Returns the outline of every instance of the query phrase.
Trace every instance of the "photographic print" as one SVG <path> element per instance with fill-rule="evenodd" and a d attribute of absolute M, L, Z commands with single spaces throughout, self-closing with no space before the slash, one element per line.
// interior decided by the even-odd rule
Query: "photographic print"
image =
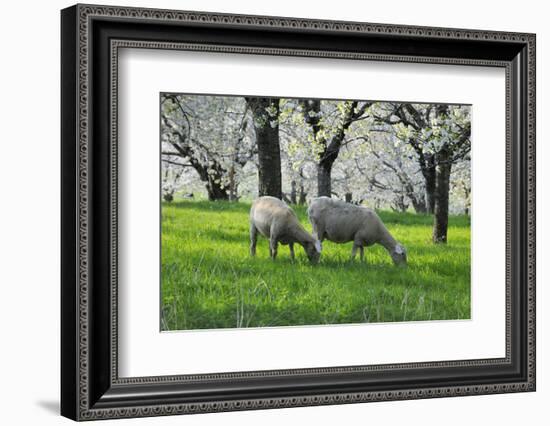
<path fill-rule="evenodd" d="M 526 33 L 122 7 L 77 4 L 61 11 L 61 414 L 73 421 L 265 409 L 536 391 L 536 246 L 535 157 L 536 125 L 536 34 Z"/>
<path fill-rule="evenodd" d="M 161 236 L 161 331 L 180 330 L 470 319 L 470 192 L 471 105 L 371 101 L 285 98 L 162 93 L 160 99 L 162 213 Z"/>

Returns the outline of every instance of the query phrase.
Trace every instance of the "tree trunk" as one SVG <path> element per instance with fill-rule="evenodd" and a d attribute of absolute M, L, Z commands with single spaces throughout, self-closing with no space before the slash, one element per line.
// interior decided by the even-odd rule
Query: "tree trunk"
<path fill-rule="evenodd" d="M 425 196 L 419 197 L 415 190 L 413 183 L 405 176 L 401 176 L 400 179 L 404 187 L 407 197 L 411 202 L 416 213 L 421 214 L 426 214 L 426 203 L 424 197 Z"/>
<path fill-rule="evenodd" d="M 304 187 L 303 182 L 300 185 L 299 197 L 298 202 L 299 205 L 305 205 L 306 203 L 306 198 L 307 194 Z"/>
<path fill-rule="evenodd" d="M 405 196 L 401 194 L 396 194 L 394 202 L 395 206 L 396 207 L 392 207 L 393 210 L 399 212 L 404 212 L 408 209 L 408 205 L 407 205 L 405 200 Z"/>
<path fill-rule="evenodd" d="M 209 181 L 206 186 L 209 201 L 225 201 L 229 200 L 229 196 L 228 187 L 220 185 L 221 184 L 211 181 Z"/>
<path fill-rule="evenodd" d="M 291 182 L 291 187 L 290 198 L 291 204 L 297 204 L 297 197 L 296 182 L 297 181 L 293 180 Z"/>
<path fill-rule="evenodd" d="M 352 193 L 350 192 L 346 192 L 345 195 L 345 202 L 350 203 L 352 202 Z"/>
<path fill-rule="evenodd" d="M 424 199 L 415 197 L 416 196 L 408 196 L 411 201 L 414 209 L 417 214 L 425 214 L 427 213 L 427 209 L 426 204 Z"/>
<path fill-rule="evenodd" d="M 433 243 L 447 243 L 448 217 L 450 178 L 452 164 L 450 160 L 451 155 L 445 148 L 438 152 L 435 170 L 435 192 L 434 215 Z M 448 110 L 448 106 L 443 104 L 436 107 L 436 114 L 439 116 L 446 115 Z"/>
<path fill-rule="evenodd" d="M 435 205 L 436 199 L 436 167 L 431 167 L 423 171 L 423 175 L 425 179 L 426 204 L 426 212 L 429 214 L 434 214 Z"/>
<path fill-rule="evenodd" d="M 234 165 L 232 165 L 229 171 L 229 200 L 232 201 L 236 201 L 237 199 L 236 181 L 235 178 L 235 170 Z"/>
<path fill-rule="evenodd" d="M 195 159 L 191 157 L 189 160 L 191 164 L 195 169 L 199 175 L 201 181 L 205 182 L 209 201 L 225 200 L 229 200 L 230 196 L 230 185 L 224 184 L 224 173 L 225 171 L 221 165 L 216 162 L 212 162 L 209 167 L 203 165 Z"/>
<path fill-rule="evenodd" d="M 449 188 L 451 169 L 451 162 L 446 158 L 442 158 L 436 169 L 436 183 L 434 215 L 433 240 L 434 243 L 446 243 L 447 241 L 448 218 L 449 196 Z"/>
<path fill-rule="evenodd" d="M 467 217 L 470 213 L 470 206 L 471 204 L 470 199 L 470 195 L 471 191 L 469 187 L 465 185 L 464 184 L 465 203 L 465 215 L 467 215 Z"/>
<path fill-rule="evenodd" d="M 322 162 L 317 165 L 317 176 L 318 196 L 324 196 L 331 197 L 331 176 L 332 162 Z"/>
<path fill-rule="evenodd" d="M 280 156 L 279 133 L 279 126 L 278 122 L 279 114 L 279 98 L 245 98 L 252 111 L 256 141 L 258 149 L 258 158 L 259 196 L 271 195 L 282 200 L 281 158 Z"/>

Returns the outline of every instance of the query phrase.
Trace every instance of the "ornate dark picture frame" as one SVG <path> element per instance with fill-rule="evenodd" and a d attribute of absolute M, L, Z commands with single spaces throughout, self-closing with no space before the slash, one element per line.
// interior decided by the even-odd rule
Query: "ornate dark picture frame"
<path fill-rule="evenodd" d="M 62 88 L 62 179 L 61 388 L 61 414 L 75 420 L 146 416 L 285 407 L 527 391 L 535 391 L 535 35 L 485 31 L 297 19 L 83 5 L 76 5 L 61 12 Z M 118 378 L 117 358 L 117 51 L 122 47 L 189 50 L 369 60 L 500 67 L 506 70 L 507 135 L 506 140 L 506 354 L 505 358 L 367 366 L 329 366 L 325 368 L 153 377 Z"/>

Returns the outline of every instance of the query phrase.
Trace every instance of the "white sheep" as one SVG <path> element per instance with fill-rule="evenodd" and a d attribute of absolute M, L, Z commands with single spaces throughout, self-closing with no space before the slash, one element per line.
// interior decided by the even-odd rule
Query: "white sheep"
<path fill-rule="evenodd" d="M 278 243 L 289 246 L 291 259 L 294 259 L 294 242 L 302 245 L 311 263 L 318 263 L 321 251 L 321 245 L 319 241 L 314 238 L 304 229 L 294 211 L 285 203 L 277 198 L 269 196 L 264 196 L 255 200 L 251 207 L 250 214 L 250 255 L 255 257 L 256 251 L 257 234 L 259 233 L 270 240 L 270 255 L 274 260 L 277 255 L 277 249 Z"/>
<path fill-rule="evenodd" d="M 308 216 L 313 228 L 313 236 L 321 241 L 325 239 L 337 243 L 345 243 L 353 240 L 353 246 L 351 256 L 354 260 L 358 248 L 360 252 L 360 259 L 364 261 L 364 247 L 377 243 L 382 245 L 388 252 L 396 265 L 407 265 L 406 249 L 393 238 L 375 211 L 367 207 L 355 205 L 326 197 L 318 197 L 311 202 L 308 208 Z"/>

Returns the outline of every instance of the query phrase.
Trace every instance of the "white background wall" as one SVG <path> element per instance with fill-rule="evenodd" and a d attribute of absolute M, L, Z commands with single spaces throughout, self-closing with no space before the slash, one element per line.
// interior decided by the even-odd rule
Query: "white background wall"
<path fill-rule="evenodd" d="M 0 259 L 0 402 L 1 424 L 69 424 L 68 420 L 58 416 L 59 392 L 59 113 L 59 9 L 72 4 L 59 0 L 45 2 L 13 1 L 2 4 L 0 66 Z M 550 275 L 550 251 L 544 239 L 550 236 L 548 222 L 550 204 L 545 186 L 550 185 L 550 168 L 545 166 L 550 153 L 547 141 L 550 132 L 544 126 L 550 111 L 548 94 L 550 30 L 545 2 L 533 0 L 515 1 L 423 1 L 397 0 L 376 2 L 293 0 L 253 1 L 239 0 L 151 0 L 113 1 L 103 0 L 102 4 L 118 4 L 136 6 L 390 23 L 533 32 L 537 33 L 538 159 L 538 347 L 538 389 L 535 393 L 349 405 L 148 419 L 118 420 L 119 424 L 151 424 L 226 425 L 291 424 L 354 424 L 462 425 L 488 423 L 503 425 L 530 424 L 547 424 L 550 389 L 549 347 L 550 317 L 546 311 L 550 304 L 547 286 Z"/>

